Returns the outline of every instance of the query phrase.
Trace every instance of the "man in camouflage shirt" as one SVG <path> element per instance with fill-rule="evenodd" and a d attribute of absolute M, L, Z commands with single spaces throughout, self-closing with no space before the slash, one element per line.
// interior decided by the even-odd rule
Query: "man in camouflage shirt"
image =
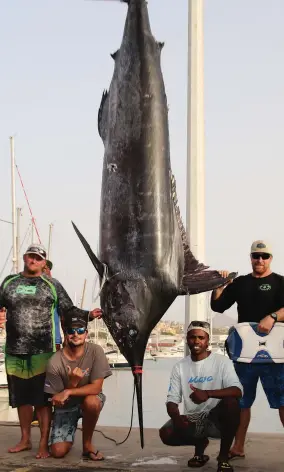
<path fill-rule="evenodd" d="M 48 440 L 51 418 L 51 406 L 45 402 L 44 387 L 46 366 L 49 359 L 56 350 L 55 341 L 55 332 L 54 313 L 57 305 L 61 316 L 66 317 L 88 313 L 74 306 L 70 298 L 62 286 L 58 281 L 43 274 L 43 270 L 46 264 L 46 252 L 43 246 L 34 244 L 29 247 L 24 256 L 24 272 L 6 277 L 0 288 L 0 308 L 6 308 L 6 366 L 9 394 L 9 403 L 13 408 L 17 407 L 22 434 L 20 442 L 14 447 L 10 448 L 9 452 L 14 453 L 31 449 L 30 433 L 34 406 L 39 421 L 41 436 L 37 458 L 45 458 L 49 456 L 48 445 Z M 96 309 L 88 314 L 92 318 L 101 316 L 101 310 Z M 0 328 L 5 321 L 5 312 L 0 310 Z"/>

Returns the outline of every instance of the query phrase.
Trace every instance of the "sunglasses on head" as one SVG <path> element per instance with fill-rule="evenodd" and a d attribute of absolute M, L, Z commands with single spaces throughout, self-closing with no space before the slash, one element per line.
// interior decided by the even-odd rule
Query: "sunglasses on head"
<path fill-rule="evenodd" d="M 43 249 L 36 247 L 30 247 L 28 250 L 28 254 L 38 254 L 44 257 L 45 259 L 46 257 L 46 253 Z"/>
<path fill-rule="evenodd" d="M 207 322 L 203 321 L 199 321 L 195 320 L 197 321 L 193 321 L 189 324 L 192 326 L 196 327 L 200 327 L 210 329 L 210 324 Z"/>
<path fill-rule="evenodd" d="M 85 333 L 86 332 L 86 328 L 84 327 L 80 327 L 76 328 L 68 328 L 66 331 L 68 335 L 74 335 L 76 333 L 79 335 L 81 335 Z"/>
<path fill-rule="evenodd" d="M 271 256 L 270 254 L 266 253 L 252 253 L 251 255 L 254 260 L 260 260 L 258 259 L 262 258 L 262 260 L 268 260 Z"/>

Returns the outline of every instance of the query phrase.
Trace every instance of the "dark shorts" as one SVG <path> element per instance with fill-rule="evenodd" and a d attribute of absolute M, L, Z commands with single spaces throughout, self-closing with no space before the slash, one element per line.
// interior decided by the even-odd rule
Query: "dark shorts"
<path fill-rule="evenodd" d="M 176 446 L 195 445 L 197 440 L 205 438 L 220 439 L 221 437 L 219 417 L 220 415 L 221 402 L 219 402 L 218 405 L 209 412 L 208 416 L 202 419 L 197 422 L 191 422 L 187 428 L 181 430 L 175 428 L 172 420 L 167 421 L 162 427 L 161 429 L 167 429 L 167 445 Z"/>
<path fill-rule="evenodd" d="M 237 362 L 234 363 L 235 369 L 244 390 L 243 396 L 240 400 L 240 404 L 241 408 L 249 408 L 253 405 L 256 395 L 257 385 L 259 378 L 261 382 L 271 409 L 278 409 L 284 405 L 284 364 L 251 364 Z"/>
<path fill-rule="evenodd" d="M 54 353 L 45 353 L 31 356 L 14 356 L 7 354 L 5 360 L 7 379 L 9 394 L 9 403 L 12 408 L 14 408 L 25 405 L 39 406 L 45 406 L 49 405 L 44 392 L 45 374 L 47 362 Z"/>
<path fill-rule="evenodd" d="M 57 443 L 67 442 L 74 443 L 75 434 L 77 429 L 78 420 L 82 417 L 82 412 L 81 405 L 80 404 L 66 408 L 55 408 L 53 416 L 53 420 L 49 445 Z M 105 394 L 101 393 L 97 396 L 100 400 L 103 408 L 106 399 Z"/>

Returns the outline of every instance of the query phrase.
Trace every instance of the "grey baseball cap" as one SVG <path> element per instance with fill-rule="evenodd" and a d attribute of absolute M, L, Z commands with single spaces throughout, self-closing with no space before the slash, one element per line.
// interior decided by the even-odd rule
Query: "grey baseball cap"
<path fill-rule="evenodd" d="M 42 259 L 46 259 L 46 251 L 44 247 L 44 246 L 37 244 L 33 244 L 29 246 L 26 251 L 25 254 L 35 254 L 39 255 Z"/>

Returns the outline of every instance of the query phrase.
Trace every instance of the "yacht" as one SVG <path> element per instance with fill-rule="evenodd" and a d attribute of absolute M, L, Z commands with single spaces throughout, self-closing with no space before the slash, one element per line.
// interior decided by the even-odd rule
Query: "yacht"
<path fill-rule="evenodd" d="M 130 366 L 128 362 L 125 358 L 119 351 L 115 350 L 110 350 L 112 351 L 105 352 L 107 359 L 111 369 L 130 369 Z"/>

